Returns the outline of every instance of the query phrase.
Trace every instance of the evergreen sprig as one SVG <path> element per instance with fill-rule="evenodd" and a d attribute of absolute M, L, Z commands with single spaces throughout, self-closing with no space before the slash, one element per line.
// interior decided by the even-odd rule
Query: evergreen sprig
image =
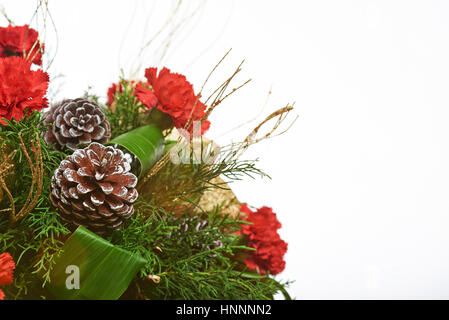
<path fill-rule="evenodd" d="M 165 216 L 159 215 L 157 211 L 149 218 L 138 211 L 128 226 L 115 234 L 112 240 L 117 245 L 125 249 L 139 254 L 147 260 L 147 264 L 141 272 L 139 276 L 124 298 L 168 299 L 272 299 L 274 294 L 286 286 L 269 277 L 247 272 L 241 263 L 235 262 L 235 257 L 245 250 L 251 250 L 240 243 L 239 238 L 233 235 L 235 231 L 240 230 L 240 224 L 246 222 L 220 215 L 220 207 L 211 212 L 205 212 L 198 216 L 185 215 L 178 217 L 171 215 Z M 207 220 L 207 225 L 203 228 L 194 228 L 199 220 Z M 222 242 L 222 246 L 214 247 L 218 239 Z M 185 229 L 186 224 L 191 226 Z"/>
<path fill-rule="evenodd" d="M 229 188 L 225 183 L 218 184 L 214 182 L 217 177 L 223 177 L 227 179 L 226 183 L 240 180 L 245 177 L 254 178 L 270 177 L 260 169 L 256 167 L 257 160 L 242 160 L 237 157 L 239 149 L 230 147 L 222 150 L 217 156 L 216 160 L 211 164 L 203 162 L 199 163 L 183 164 L 176 164 L 169 162 L 144 184 L 140 186 L 139 192 L 142 200 L 155 206 L 162 208 L 170 213 L 176 213 L 187 205 L 196 205 L 206 190 L 216 188 Z"/>
<path fill-rule="evenodd" d="M 105 109 L 105 113 L 111 125 L 112 138 L 113 138 L 145 124 L 148 117 L 148 112 L 145 114 L 143 106 L 134 94 L 135 86 L 132 82 L 127 81 L 122 77 L 118 85 L 121 89 L 120 91 L 117 87 L 117 91 L 114 97 L 114 101 L 112 106 L 107 106 Z"/>
<path fill-rule="evenodd" d="M 237 150 L 228 150 L 213 164 L 186 164 L 182 165 L 166 164 L 140 191 L 139 201 L 135 204 L 136 212 L 123 226 L 121 230 L 106 238 L 116 245 L 143 257 L 147 262 L 122 298 L 163 299 L 271 299 L 279 290 L 288 297 L 285 287 L 289 283 L 280 283 L 271 277 L 258 275 L 245 269 L 241 256 L 248 248 L 234 235 L 244 221 L 223 216 L 220 204 L 210 211 L 205 211 L 198 206 L 198 201 L 208 188 L 225 188 L 213 183 L 213 179 L 221 175 L 232 181 L 247 176 L 266 175 L 256 167 L 254 161 L 241 161 L 236 158 Z M 44 177 L 42 193 L 33 210 L 11 229 L 7 215 L 0 210 L 0 252 L 11 252 L 17 264 L 14 283 L 3 290 L 10 299 L 44 299 L 53 297 L 47 292 L 45 285 L 49 280 L 52 267 L 70 232 L 60 220 L 49 199 L 51 178 L 54 171 L 68 154 L 55 150 L 41 141 L 44 166 Z M 12 121 L 0 127 L 0 144 L 10 150 L 17 150 L 12 161 L 14 165 L 13 175 L 9 187 L 19 208 L 26 200 L 26 190 L 30 187 L 32 178 L 29 172 L 29 165 L 19 147 L 20 143 L 18 135 L 22 136 L 28 150 L 32 149 L 31 140 L 48 128 L 41 126 L 40 113 L 34 113 L 20 121 Z M 195 226 L 200 219 L 208 222 L 203 228 L 185 228 L 186 223 Z M 7 208 L 9 202 L 3 198 L 0 209 Z M 215 246 L 218 240 L 222 246 Z"/>
<path fill-rule="evenodd" d="M 0 127 L 0 145 L 11 151 L 16 150 L 11 161 L 14 165 L 8 187 L 14 198 L 15 207 L 20 208 L 26 202 L 28 191 L 33 183 L 29 164 L 20 146 L 19 134 L 21 136 L 27 150 L 32 151 L 33 146 L 30 142 L 39 137 L 41 145 L 44 170 L 42 192 L 33 210 L 12 228 L 9 223 L 9 214 L 0 211 L 0 252 L 10 252 L 16 262 L 15 282 L 4 289 L 8 297 L 21 298 L 38 298 L 45 297 L 45 291 L 43 287 L 49 279 L 49 273 L 55 257 L 55 253 L 59 252 L 63 243 L 61 239 L 70 232 L 57 218 L 58 214 L 51 205 L 49 197 L 51 178 L 54 171 L 67 154 L 55 150 L 44 142 L 42 138 L 42 131 L 49 129 L 42 125 L 40 112 L 32 112 L 29 117 L 25 117 L 19 121 L 14 120 L 8 121 L 6 125 Z M 6 209 L 10 204 L 4 198 L 0 205 L 0 209 Z"/>

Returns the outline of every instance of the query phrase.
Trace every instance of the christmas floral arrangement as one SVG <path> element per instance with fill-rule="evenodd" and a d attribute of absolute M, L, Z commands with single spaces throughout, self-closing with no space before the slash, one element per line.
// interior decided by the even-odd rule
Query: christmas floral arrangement
<path fill-rule="evenodd" d="M 282 226 L 270 207 L 254 208 L 238 200 L 229 187 L 231 181 L 266 175 L 256 167 L 256 161 L 241 160 L 241 154 L 251 145 L 272 135 L 292 107 L 287 106 L 271 114 L 242 142 L 220 147 L 206 137 L 208 129 L 214 125 L 208 119 L 212 111 L 239 87 L 231 89 L 230 84 L 239 69 L 208 98 L 203 97 L 184 76 L 164 67 L 160 69 L 149 66 L 145 69 L 145 78 L 138 80 L 120 79 L 109 88 L 105 104 L 91 93 L 58 101 L 49 101 L 47 94 L 50 78 L 42 66 L 45 49 L 37 31 L 27 25 L 19 26 L 7 25 L 0 29 L 0 299 L 272 299 L 279 291 L 287 298 L 286 284 L 273 278 L 285 268 L 284 256 L 288 245 L 280 238 L 278 230 Z M 258 130 L 270 120 L 276 121 L 272 131 L 257 139 Z"/>

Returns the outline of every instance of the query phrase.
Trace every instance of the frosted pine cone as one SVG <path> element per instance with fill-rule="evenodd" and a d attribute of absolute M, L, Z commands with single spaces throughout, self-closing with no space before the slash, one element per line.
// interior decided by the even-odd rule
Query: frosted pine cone
<path fill-rule="evenodd" d="M 181 238 L 183 237 L 192 230 L 195 230 L 196 232 L 205 230 L 209 224 L 207 220 L 203 220 L 200 216 L 194 216 L 193 217 L 185 218 L 181 220 L 178 226 L 180 228 L 174 230 L 168 234 L 168 238 Z M 213 243 L 209 245 L 206 245 L 202 242 L 205 240 L 200 238 L 191 237 L 190 242 L 193 248 L 197 250 L 201 250 L 208 251 L 222 247 L 223 245 L 222 241 L 218 239 L 213 241 Z M 212 257 L 216 256 L 216 254 L 212 253 L 208 255 Z M 204 231 L 204 236 L 208 235 L 208 231 Z"/>
<path fill-rule="evenodd" d="M 65 221 L 76 226 L 82 225 L 100 235 L 120 228 L 124 220 L 128 219 L 134 212 L 133 204 L 139 196 L 136 189 L 137 177 L 131 173 L 129 161 L 121 150 L 111 147 L 106 147 L 98 143 L 91 143 L 87 148 L 77 150 L 61 162 L 52 179 L 50 197 L 53 205 L 59 209 L 60 217 Z"/>
<path fill-rule="evenodd" d="M 72 100 L 68 99 L 54 105 L 48 111 L 43 114 L 43 124 L 53 124 L 44 135 L 44 139 L 48 145 L 53 145 L 60 150 L 62 145 L 75 151 L 78 144 L 83 143 L 87 144 L 93 142 L 105 143 L 109 141 L 111 137 L 111 130 L 110 125 L 102 109 L 95 103 L 82 98 Z"/>

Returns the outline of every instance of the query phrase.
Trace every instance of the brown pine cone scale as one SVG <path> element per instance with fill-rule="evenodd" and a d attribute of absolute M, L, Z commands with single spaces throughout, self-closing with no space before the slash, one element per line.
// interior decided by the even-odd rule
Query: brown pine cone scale
<path fill-rule="evenodd" d="M 82 225 L 99 235 L 120 229 L 122 223 L 134 213 L 133 203 L 137 200 L 138 194 L 136 189 L 137 177 L 131 173 L 129 160 L 122 151 L 110 146 L 104 146 L 98 143 L 91 143 L 87 148 L 77 150 L 61 162 L 52 179 L 50 197 L 53 205 L 58 209 L 61 219 L 70 224 L 76 226 Z"/>

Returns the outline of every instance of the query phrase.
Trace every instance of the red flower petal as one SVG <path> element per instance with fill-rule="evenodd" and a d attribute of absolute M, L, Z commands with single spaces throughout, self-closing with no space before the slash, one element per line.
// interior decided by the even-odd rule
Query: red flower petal
<path fill-rule="evenodd" d="M 106 104 L 106 105 L 111 106 L 113 103 L 115 99 L 116 94 L 119 93 L 123 93 L 123 86 L 122 82 L 118 82 L 120 83 L 113 83 L 110 88 L 108 88 L 107 96 L 108 98 Z M 140 84 L 140 82 L 137 83 L 133 80 L 125 80 L 125 83 L 130 84 L 133 86 L 136 85 Z"/>
<path fill-rule="evenodd" d="M 274 275 L 283 271 L 285 267 L 285 262 L 283 258 L 287 250 L 288 245 L 280 237 L 277 231 L 281 226 L 275 214 L 271 208 L 263 207 L 254 212 L 245 205 L 242 205 L 240 211 L 246 214 L 245 220 L 253 224 L 241 225 L 241 231 L 237 234 L 242 234 L 248 237 L 248 246 L 256 249 L 256 251 L 249 251 L 249 257 L 244 261 L 248 268 L 252 269 L 256 269 L 258 273 L 265 274 L 267 270 Z"/>
<path fill-rule="evenodd" d="M 27 25 L 21 26 L 13 26 L 9 25 L 8 27 L 0 27 L 0 57 L 18 56 L 26 59 L 37 65 L 42 65 L 42 52 L 44 49 L 44 45 L 40 43 L 38 37 L 39 37 L 38 32 Z"/>
<path fill-rule="evenodd" d="M 187 81 L 185 76 L 170 72 L 170 69 L 164 67 L 157 75 L 157 68 L 150 68 L 146 69 L 145 75 L 148 81 L 147 85 L 151 86 L 152 90 L 141 85 L 136 88 L 136 96 L 144 105 L 150 109 L 154 107 L 171 116 L 175 127 L 179 129 L 185 128 L 191 132 L 193 128 L 193 121 L 202 121 L 201 128 L 202 134 L 209 129 L 210 122 L 204 119 L 206 107 L 199 99 L 199 96 L 195 95 L 192 84 Z"/>
<path fill-rule="evenodd" d="M 30 70 L 31 64 L 22 58 L 16 57 L 0 58 L 0 118 L 20 120 L 25 114 L 25 108 L 29 111 L 41 110 L 49 105 L 46 97 L 45 97 L 48 86 L 49 78 L 48 74 L 40 70 L 34 71 Z M 5 124 L 5 120 L 0 120 L 0 124 Z"/>
<path fill-rule="evenodd" d="M 158 102 L 157 96 L 156 96 L 154 92 L 147 88 L 142 85 L 138 85 L 136 88 L 136 96 L 146 107 L 150 109 L 156 106 Z"/>
<path fill-rule="evenodd" d="M 13 271 L 15 268 L 15 264 L 12 257 L 9 253 L 4 253 L 0 255 L 0 286 L 4 286 L 9 285 L 13 282 Z"/>
<path fill-rule="evenodd" d="M 107 95 L 108 99 L 107 100 L 106 105 L 110 106 L 113 103 L 115 95 L 117 91 L 117 87 L 118 87 L 116 83 L 113 83 L 109 89 L 108 87 Z"/>

